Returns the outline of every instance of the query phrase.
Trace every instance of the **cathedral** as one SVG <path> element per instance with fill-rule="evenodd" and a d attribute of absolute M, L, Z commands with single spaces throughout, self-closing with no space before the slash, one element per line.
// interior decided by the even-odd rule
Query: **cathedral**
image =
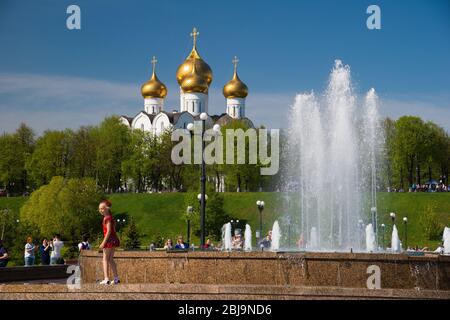
<path fill-rule="evenodd" d="M 138 129 L 158 135 L 166 130 L 182 128 L 187 128 L 188 124 L 200 119 L 200 114 L 204 112 L 209 115 L 206 124 L 209 128 L 216 124 L 224 126 L 236 119 L 243 121 L 250 127 L 254 127 L 253 123 L 245 115 L 245 100 L 248 94 L 248 89 L 244 82 L 240 79 L 237 73 L 237 57 L 233 59 L 234 68 L 233 77 L 223 88 L 223 94 L 226 100 L 226 111 L 220 115 L 210 115 L 208 111 L 208 91 L 213 79 L 213 74 L 211 68 L 199 55 L 196 44 L 198 33 L 195 27 L 191 34 L 193 38 L 193 48 L 185 60 L 177 69 L 176 78 L 180 88 L 180 105 L 177 111 L 165 111 L 165 101 L 168 91 L 166 85 L 158 79 L 155 69 L 157 60 L 154 56 L 152 60 L 153 70 L 150 79 L 141 86 L 141 93 L 144 99 L 144 110 L 132 118 L 125 116 L 120 117 L 121 122 L 132 129 Z"/>

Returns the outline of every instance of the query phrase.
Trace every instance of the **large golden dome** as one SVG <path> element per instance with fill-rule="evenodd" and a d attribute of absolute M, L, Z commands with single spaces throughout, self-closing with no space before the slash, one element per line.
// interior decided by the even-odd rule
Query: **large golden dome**
<path fill-rule="evenodd" d="M 206 77 L 205 77 L 197 72 L 197 63 L 196 63 L 198 60 L 194 58 L 194 60 L 192 66 L 193 67 L 190 74 L 183 77 L 182 81 L 180 85 L 184 93 L 189 93 L 193 92 L 202 93 L 208 93 L 209 84 Z"/>
<path fill-rule="evenodd" d="M 248 94 L 248 88 L 240 79 L 237 73 L 237 63 L 238 61 L 236 57 L 233 61 L 234 65 L 235 64 L 233 77 L 223 88 L 223 95 L 227 98 L 245 98 Z"/>
<path fill-rule="evenodd" d="M 141 93 L 144 98 L 165 98 L 167 95 L 167 87 L 160 81 L 156 75 L 155 70 L 155 65 L 157 61 L 153 56 L 152 62 L 153 66 L 153 70 L 151 79 L 142 85 L 141 89 Z"/>
<path fill-rule="evenodd" d="M 183 88 L 182 84 L 187 76 L 188 77 L 192 78 L 192 72 L 195 63 L 195 67 L 197 76 L 196 78 L 200 79 L 201 78 L 205 80 L 208 86 L 211 84 L 213 78 L 212 71 L 209 65 L 202 59 L 198 53 L 196 46 L 196 38 L 199 33 L 197 31 L 195 27 L 191 35 L 194 39 L 194 44 L 192 49 L 190 53 L 183 63 L 179 66 L 176 73 L 176 77 L 179 84 Z"/>

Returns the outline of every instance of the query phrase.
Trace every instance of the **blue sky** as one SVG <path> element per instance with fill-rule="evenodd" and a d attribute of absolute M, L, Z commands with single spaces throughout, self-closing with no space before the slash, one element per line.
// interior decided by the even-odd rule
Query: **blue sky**
<path fill-rule="evenodd" d="M 213 69 L 214 79 L 211 88 L 210 113 L 222 113 L 226 109 L 221 90 L 232 74 L 231 58 L 236 54 L 239 59 L 239 74 L 249 87 L 250 92 L 247 103 L 247 114 L 257 124 L 264 124 L 270 127 L 282 127 L 296 93 L 313 90 L 320 93 L 324 90 L 335 59 L 340 59 L 351 67 L 356 92 L 361 95 L 374 86 L 381 98 L 383 115 L 395 118 L 404 114 L 414 114 L 435 122 L 450 131 L 450 0 L 373 1 L 356 0 L 336 1 L 236 1 L 162 1 L 62 0 L 44 1 L 1 0 L 0 6 L 0 131 L 14 131 L 22 120 L 40 132 L 47 128 L 58 129 L 98 123 L 108 114 L 134 115 L 144 108 L 139 86 L 149 78 L 151 68 L 150 60 L 153 55 L 158 57 L 157 74 L 169 89 L 167 109 L 178 109 L 178 91 L 174 73 L 192 47 L 191 30 L 194 25 L 201 31 L 198 42 L 199 52 Z M 380 5 L 382 30 L 369 30 L 366 26 L 366 8 L 372 4 Z M 66 25 L 66 9 L 72 3 L 81 7 L 81 30 L 67 30 Z"/>

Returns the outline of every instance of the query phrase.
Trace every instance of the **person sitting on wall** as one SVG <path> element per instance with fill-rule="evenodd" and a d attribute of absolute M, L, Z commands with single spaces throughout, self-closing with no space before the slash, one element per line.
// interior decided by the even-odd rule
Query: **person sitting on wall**
<path fill-rule="evenodd" d="M 183 241 L 183 236 L 179 235 L 181 236 L 178 236 L 176 246 L 175 244 L 175 249 L 189 249 L 189 244 L 188 244 Z"/>
<path fill-rule="evenodd" d="M 164 249 L 168 250 L 172 250 L 173 248 L 173 244 L 171 239 L 170 238 L 168 239 L 167 240 L 165 244 Z"/>
<path fill-rule="evenodd" d="M 210 238 L 209 238 L 205 241 L 207 242 L 203 245 L 203 249 L 207 249 L 209 250 L 214 249 L 213 243 L 212 242 Z"/>
<path fill-rule="evenodd" d="M 272 230 L 269 230 L 267 235 L 264 239 L 260 241 L 259 246 L 265 248 L 269 248 L 271 247 L 272 237 Z"/>
<path fill-rule="evenodd" d="M 241 234 L 237 229 L 235 232 L 235 236 L 233 237 L 231 245 L 233 250 L 242 250 L 243 248 L 244 243 L 243 238 Z"/>
<path fill-rule="evenodd" d="M 8 262 L 8 253 L 6 249 L 3 244 L 3 240 L 0 239 L 0 267 L 6 267 Z"/>

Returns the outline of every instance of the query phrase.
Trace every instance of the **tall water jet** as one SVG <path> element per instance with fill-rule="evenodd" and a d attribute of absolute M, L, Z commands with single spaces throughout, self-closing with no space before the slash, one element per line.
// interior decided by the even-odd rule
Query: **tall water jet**
<path fill-rule="evenodd" d="M 398 231 L 395 225 L 393 225 L 393 228 L 391 242 L 391 251 L 394 252 L 399 252 L 401 251 L 401 247 L 400 240 L 398 235 Z"/>
<path fill-rule="evenodd" d="M 365 108 L 358 109 L 356 99 L 351 83 L 350 68 L 337 59 L 331 74 L 325 99 L 318 98 L 313 92 L 297 95 L 294 104 L 291 108 L 287 147 L 286 190 L 292 192 L 299 201 L 299 211 L 297 216 L 299 237 L 307 244 L 311 244 L 311 227 L 317 228 L 317 248 L 321 250 L 346 251 L 350 249 L 362 250 L 363 246 L 358 233 L 358 223 L 363 212 L 368 212 L 367 205 L 376 208 L 376 160 L 379 150 L 378 127 L 379 119 L 377 98 L 374 90 L 369 91 L 364 102 Z M 369 191 L 372 195 L 370 203 L 364 203 L 364 194 Z M 375 232 L 377 221 L 372 221 Z"/>
<path fill-rule="evenodd" d="M 251 228 L 249 224 L 246 224 L 244 235 L 245 237 L 244 247 L 244 251 L 252 251 L 252 233 Z"/>
<path fill-rule="evenodd" d="M 360 151 L 361 149 L 362 176 L 366 178 L 362 181 L 367 185 L 363 186 L 364 190 L 370 191 L 371 221 L 375 236 L 376 247 L 377 245 L 378 224 L 377 213 L 377 199 L 376 195 L 377 189 L 377 167 L 378 161 L 377 157 L 380 153 L 380 148 L 384 141 L 383 131 L 381 127 L 379 111 L 379 100 L 374 88 L 371 88 L 365 97 L 364 102 L 363 124 Z"/>
<path fill-rule="evenodd" d="M 278 221 L 275 221 L 273 225 L 272 232 L 272 237 L 271 246 L 270 250 L 274 251 L 278 251 L 280 247 L 280 243 L 281 233 Z"/>
<path fill-rule="evenodd" d="M 307 249 L 311 250 L 315 250 L 319 249 L 318 244 L 318 240 L 317 229 L 314 227 L 312 227 L 310 233 L 310 239 L 307 245 Z"/>
<path fill-rule="evenodd" d="M 446 227 L 445 226 L 443 235 L 444 243 L 444 254 L 450 254 L 450 228 Z"/>
<path fill-rule="evenodd" d="M 231 250 L 232 244 L 231 224 L 232 223 L 226 223 L 222 228 L 222 250 Z"/>
<path fill-rule="evenodd" d="M 372 224 L 368 224 L 366 227 L 366 251 L 369 252 L 375 252 L 377 247 L 376 240 L 376 238 Z"/>

